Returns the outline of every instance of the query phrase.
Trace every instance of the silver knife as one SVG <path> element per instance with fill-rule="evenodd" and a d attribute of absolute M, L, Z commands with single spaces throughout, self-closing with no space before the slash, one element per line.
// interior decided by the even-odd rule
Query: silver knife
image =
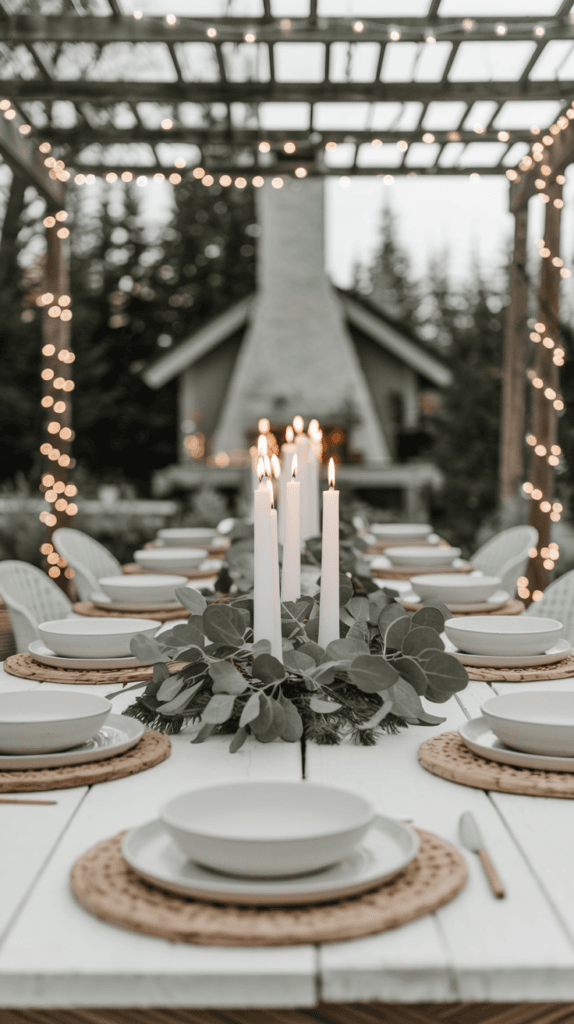
<path fill-rule="evenodd" d="M 486 849 L 479 827 L 472 813 L 468 811 L 461 815 L 459 826 L 460 837 L 463 844 L 469 850 L 478 854 L 489 883 L 496 898 L 502 898 L 505 894 L 502 883 Z"/>

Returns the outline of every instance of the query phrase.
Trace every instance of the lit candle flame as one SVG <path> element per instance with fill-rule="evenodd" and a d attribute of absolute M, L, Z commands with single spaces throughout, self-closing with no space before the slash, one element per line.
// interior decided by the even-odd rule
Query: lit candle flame
<path fill-rule="evenodd" d="M 271 466 L 269 458 L 267 454 L 266 453 L 263 457 L 264 464 L 265 468 L 265 475 L 268 477 L 272 476 L 271 475 Z"/>
<path fill-rule="evenodd" d="M 271 466 L 274 478 L 279 479 L 281 472 L 281 464 L 279 459 L 275 453 L 271 457 Z"/>
<path fill-rule="evenodd" d="M 266 456 L 268 451 L 268 445 L 267 438 L 262 434 L 259 435 L 257 448 L 260 456 Z"/>
<path fill-rule="evenodd" d="M 258 428 L 261 434 L 265 434 L 269 433 L 270 429 L 270 421 L 266 418 L 261 418 L 258 423 Z"/>
<path fill-rule="evenodd" d="M 335 463 L 333 458 L 331 457 L 329 461 L 328 468 L 328 477 L 329 489 L 334 489 L 335 483 Z"/>
<path fill-rule="evenodd" d="M 309 436 L 316 435 L 319 429 L 319 423 L 317 419 L 312 419 L 309 424 L 308 428 L 308 432 Z"/>
<path fill-rule="evenodd" d="M 257 465 L 257 475 L 261 484 L 262 479 L 265 475 L 265 468 L 264 459 L 261 457 L 259 457 Z"/>
<path fill-rule="evenodd" d="M 294 439 L 294 431 L 292 425 L 287 425 L 285 433 L 285 437 L 286 443 L 292 443 Z"/>
<path fill-rule="evenodd" d="M 293 418 L 293 425 L 294 429 L 297 434 L 301 434 L 304 428 L 304 419 L 298 415 Z"/>
<path fill-rule="evenodd" d="M 296 479 L 297 473 L 297 464 L 298 462 L 297 455 L 294 455 L 292 460 L 291 473 L 292 479 Z"/>

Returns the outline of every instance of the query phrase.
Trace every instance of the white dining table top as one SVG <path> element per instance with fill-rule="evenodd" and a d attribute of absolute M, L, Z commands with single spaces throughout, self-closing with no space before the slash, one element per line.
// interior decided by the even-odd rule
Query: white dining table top
<path fill-rule="evenodd" d="M 305 778 L 350 788 L 369 796 L 381 813 L 411 820 L 460 846 L 457 821 L 464 810 L 474 812 L 508 895 L 502 900 L 494 899 L 476 855 L 463 850 L 470 874 L 464 890 L 441 910 L 397 929 L 363 939 L 323 945 L 268 948 L 217 948 L 173 943 L 120 929 L 94 918 L 74 901 L 70 889 L 70 872 L 75 859 L 97 841 L 155 818 L 159 807 L 173 794 L 212 782 L 251 779 L 301 779 L 302 761 L 300 744 L 247 742 L 237 754 L 228 754 L 229 737 L 212 737 L 201 745 L 192 745 L 185 732 L 172 738 L 172 753 L 168 760 L 144 773 L 104 784 L 41 794 L 58 802 L 53 806 L 0 805 L 0 1005 L 7 1007 L 125 1006 L 222 1007 L 310 1007 L 318 1002 L 395 1001 L 403 1003 L 465 1001 L 574 1001 L 574 801 L 488 793 L 446 781 L 425 771 L 416 760 L 419 743 L 441 731 L 456 729 L 467 717 L 475 717 L 487 695 L 519 689 L 574 689 L 574 679 L 522 684 L 470 683 L 468 689 L 442 706 L 428 705 L 447 720 L 436 728 L 411 727 L 394 736 L 386 736 L 374 747 L 306 745 Z M 57 690 L 68 687 L 19 679 L 0 669 L 0 691 L 42 686 Z M 116 710 L 122 710 L 135 696 L 128 693 L 115 699 Z M 103 694 L 117 690 L 117 686 L 89 686 L 84 690 Z"/>

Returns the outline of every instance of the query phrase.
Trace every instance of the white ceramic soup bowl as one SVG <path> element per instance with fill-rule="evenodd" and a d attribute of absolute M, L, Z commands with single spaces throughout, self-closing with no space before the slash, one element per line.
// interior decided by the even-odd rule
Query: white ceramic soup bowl
<path fill-rule="evenodd" d="M 320 870 L 343 859 L 356 847 L 376 818 L 373 806 L 361 796 L 337 788 L 300 782 L 276 782 L 272 781 L 223 784 L 184 793 L 168 802 L 161 811 L 161 818 L 178 847 L 189 859 L 226 874 L 262 878 L 294 876 Z"/>
<path fill-rule="evenodd" d="M 574 693 L 563 691 L 550 691 L 546 690 L 507 694 L 491 698 L 483 704 L 481 710 L 491 729 L 506 746 L 525 752 L 544 755 L 574 757 Z"/>
<path fill-rule="evenodd" d="M 104 697 L 85 693 L 52 691 L 38 689 L 29 691 L 6 692 L 0 694 L 0 754 L 41 754 L 69 749 L 87 742 L 101 729 L 111 711 L 112 703 Z"/>
<path fill-rule="evenodd" d="M 479 603 L 487 601 L 501 586 L 501 578 L 486 576 L 477 577 L 467 574 L 446 573 L 437 575 L 429 574 L 413 576 L 410 581 L 413 589 L 420 597 L 436 597 L 446 602 L 459 603 Z"/>
<path fill-rule="evenodd" d="M 558 620 L 528 616 L 511 616 L 489 615 L 487 616 L 469 616 L 445 621 L 444 629 L 448 638 L 460 651 L 478 655 L 525 656 L 542 654 L 551 648 L 561 636 L 563 625 Z"/>
<path fill-rule="evenodd" d="M 443 566 L 450 565 L 461 555 L 461 549 L 454 547 L 439 547 L 423 546 L 419 547 L 398 546 L 385 549 L 385 555 L 393 565 L 410 566 Z"/>
<path fill-rule="evenodd" d="M 162 570 L 167 571 L 176 569 L 183 571 L 196 568 L 201 564 L 206 557 L 206 552 L 204 548 L 181 547 L 172 547 L 168 548 L 160 548 L 135 551 L 134 559 L 141 568 L 148 570 Z"/>
<path fill-rule="evenodd" d="M 170 547 L 193 545 L 199 546 L 204 545 L 211 545 L 219 539 L 218 531 L 214 528 L 200 527 L 183 527 L 179 528 L 170 528 L 160 529 L 157 534 L 157 538 Z"/>
<path fill-rule="evenodd" d="M 138 634 L 153 637 L 160 627 L 159 623 L 151 619 L 115 618 L 110 616 L 103 618 L 91 618 L 87 617 L 49 621 L 39 625 L 38 629 L 42 640 L 49 649 L 59 656 L 79 658 L 118 657 L 127 657 L 131 655 L 130 644 L 132 637 Z"/>
<path fill-rule="evenodd" d="M 373 534 L 378 540 L 402 540 L 406 541 L 415 540 L 425 540 L 433 531 L 432 526 L 428 524 L 408 523 L 374 523 L 369 526 L 369 532 Z"/>
<path fill-rule="evenodd" d="M 98 582 L 103 593 L 114 601 L 136 603 L 170 602 L 176 600 L 174 592 L 186 582 L 179 575 L 143 574 L 133 574 L 100 578 Z"/>

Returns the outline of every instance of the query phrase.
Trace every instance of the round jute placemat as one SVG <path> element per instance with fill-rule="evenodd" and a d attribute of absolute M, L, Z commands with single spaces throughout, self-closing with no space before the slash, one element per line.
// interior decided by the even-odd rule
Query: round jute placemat
<path fill-rule="evenodd" d="M 574 675 L 574 653 L 561 661 L 550 665 L 528 668 L 481 668 L 465 665 L 470 679 L 474 681 L 497 682 L 530 682 L 566 678 Z M 464 654 L 457 655 L 459 661 L 464 664 Z"/>
<path fill-rule="evenodd" d="M 201 570 L 191 569 L 187 570 L 167 569 L 144 569 L 135 562 L 122 565 L 122 573 L 127 575 L 145 573 L 177 575 L 185 577 L 191 580 L 210 579 L 218 574 L 217 570 Z"/>
<path fill-rule="evenodd" d="M 150 730 L 144 733 L 141 739 L 134 747 L 122 754 L 97 762 L 52 768 L 0 771 L 0 793 L 29 792 L 73 788 L 111 781 L 139 773 L 155 766 L 168 758 L 171 751 L 171 742 L 167 735 Z"/>
<path fill-rule="evenodd" d="M 423 742 L 418 751 L 419 762 L 430 772 L 445 779 L 474 788 L 524 795 L 574 799 L 574 774 L 520 768 L 488 760 L 477 755 L 466 746 L 458 733 L 447 732 Z"/>
<path fill-rule="evenodd" d="M 454 606 L 445 601 L 446 606 L 451 610 L 454 618 L 480 614 L 485 615 L 492 614 L 510 616 L 520 615 L 525 609 L 524 603 L 518 599 L 509 599 L 502 605 L 493 607 L 486 602 L 472 606 L 460 604 L 456 606 L 457 610 L 453 610 Z M 405 609 L 410 612 L 415 612 L 424 607 L 422 603 L 415 603 L 403 601 L 401 603 Z"/>
<path fill-rule="evenodd" d="M 364 895 L 322 905 L 290 907 L 243 907 L 198 901 L 163 892 L 140 879 L 125 862 L 121 853 L 122 832 L 90 848 L 74 864 L 71 881 L 72 891 L 78 902 L 97 917 L 124 928 L 168 940 L 203 945 L 228 946 L 274 946 L 341 941 L 390 930 L 433 911 L 451 900 L 463 888 L 467 875 L 465 860 L 454 846 L 432 833 L 417 830 L 421 841 L 418 856 L 395 880 Z"/>
<path fill-rule="evenodd" d="M 40 682 L 45 682 L 86 685 L 109 684 L 107 685 L 126 684 L 151 680 L 153 673 L 153 665 L 143 665 L 139 667 L 124 669 L 97 669 L 92 670 L 59 668 L 40 664 L 28 653 L 21 653 L 8 657 L 4 663 L 4 669 L 11 674 L 23 678 Z M 170 672 L 176 672 L 182 667 L 182 663 L 171 663 L 168 667 Z"/>
<path fill-rule="evenodd" d="M 146 619 L 154 620 L 163 623 L 170 621 L 183 619 L 189 617 L 191 613 L 182 606 L 178 609 L 172 610 L 163 610 L 142 612 L 138 611 L 122 611 L 110 610 L 97 607 L 93 602 L 76 602 L 73 606 L 73 611 L 78 614 L 90 617 L 102 617 Z"/>
<path fill-rule="evenodd" d="M 438 573 L 469 573 L 473 570 L 473 566 L 467 562 L 459 567 L 446 566 L 442 567 L 419 566 L 383 569 L 372 568 L 372 574 L 375 578 L 386 579 L 407 580 L 416 575 L 423 575 L 427 573 L 437 574 Z"/>

